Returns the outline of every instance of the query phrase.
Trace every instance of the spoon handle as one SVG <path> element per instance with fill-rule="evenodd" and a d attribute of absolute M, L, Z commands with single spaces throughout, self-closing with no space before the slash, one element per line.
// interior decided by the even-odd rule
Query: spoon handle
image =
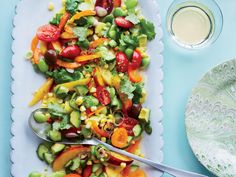
<path fill-rule="evenodd" d="M 114 147 L 97 139 L 94 140 L 98 142 L 98 143 L 103 145 L 107 147 L 110 150 L 115 152 L 126 156 L 135 160 L 151 166 L 159 170 L 160 171 L 165 172 L 173 176 L 178 177 L 207 177 L 207 176 L 195 173 L 182 170 L 174 168 L 158 163 L 152 161 L 148 159 L 140 157 L 136 155 L 132 154 L 128 152 Z"/>

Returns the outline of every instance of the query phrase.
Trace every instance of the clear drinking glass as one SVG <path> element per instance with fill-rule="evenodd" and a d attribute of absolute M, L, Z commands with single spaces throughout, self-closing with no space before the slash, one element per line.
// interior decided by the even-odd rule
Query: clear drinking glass
<path fill-rule="evenodd" d="M 219 36 L 222 30 L 223 24 L 223 16 L 221 11 L 217 3 L 213 0 L 174 0 L 169 9 L 167 15 L 167 28 L 172 39 L 178 44 L 183 47 L 193 49 L 205 47 L 213 43 Z"/>

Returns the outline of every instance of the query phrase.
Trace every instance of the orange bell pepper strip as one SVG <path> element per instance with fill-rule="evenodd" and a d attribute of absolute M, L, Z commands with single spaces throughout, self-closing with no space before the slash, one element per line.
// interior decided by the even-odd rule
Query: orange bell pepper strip
<path fill-rule="evenodd" d="M 127 146 L 128 140 L 128 133 L 126 129 L 124 128 L 116 128 L 111 137 L 111 141 L 112 145 L 119 148 L 123 148 Z"/>
<path fill-rule="evenodd" d="M 80 19 L 81 17 L 88 16 L 93 16 L 97 13 L 95 11 L 91 10 L 84 10 L 86 11 L 78 12 L 73 16 L 72 17 L 68 22 L 68 23 L 72 23 L 76 20 Z"/>
<path fill-rule="evenodd" d="M 96 59 L 100 58 L 102 56 L 98 53 L 94 53 L 96 54 L 86 55 L 82 55 L 75 58 L 75 61 L 79 63 L 80 62 L 84 62 Z"/>
<path fill-rule="evenodd" d="M 62 51 L 62 47 L 60 42 L 58 41 L 52 41 L 51 43 L 53 47 L 56 51 L 61 52 Z"/>
<path fill-rule="evenodd" d="M 59 59 L 58 58 L 56 64 L 61 67 L 63 67 L 69 69 L 75 69 L 81 66 L 81 64 L 76 62 L 70 62 L 72 63 L 68 62 L 65 62 Z"/>
<path fill-rule="evenodd" d="M 99 106 L 97 110 L 92 112 L 88 114 L 88 117 L 90 117 L 95 114 L 98 114 L 106 108 L 105 106 L 100 106 L 100 108 Z"/>
<path fill-rule="evenodd" d="M 44 98 L 44 97 L 49 91 L 53 84 L 53 80 L 52 78 L 48 78 L 50 79 L 46 79 L 48 80 L 38 89 L 36 93 L 35 93 L 33 98 L 29 104 L 29 106 L 33 106 L 38 103 L 38 102 Z"/>
<path fill-rule="evenodd" d="M 33 58 L 33 62 L 34 64 L 38 64 L 39 62 L 40 57 L 41 53 L 41 50 L 38 48 L 36 48 L 34 52 Z"/>
<path fill-rule="evenodd" d="M 77 174 L 68 174 L 63 177 L 81 177 L 81 175 Z"/>
<path fill-rule="evenodd" d="M 89 46 L 91 48 L 95 48 L 103 44 L 105 44 L 103 43 L 109 41 L 109 39 L 105 38 L 100 38 L 96 40 L 91 42 Z"/>
<path fill-rule="evenodd" d="M 142 77 L 138 70 L 139 69 L 134 69 L 131 67 L 128 68 L 128 72 L 129 80 L 130 78 L 131 82 L 138 83 L 142 81 Z"/>
<path fill-rule="evenodd" d="M 62 16 L 59 24 L 58 27 L 60 30 L 61 31 L 63 29 L 70 17 L 70 13 L 67 12 L 62 15 L 64 16 Z"/>
<path fill-rule="evenodd" d="M 47 50 L 47 43 L 43 41 L 40 41 L 40 49 L 43 55 L 44 54 L 45 54 Z"/>
<path fill-rule="evenodd" d="M 62 86 L 68 88 L 69 90 L 73 90 L 75 86 L 82 85 L 86 85 L 90 82 L 91 78 L 84 78 L 86 79 L 81 79 L 74 81 L 69 82 L 57 85 L 56 87 Z"/>
<path fill-rule="evenodd" d="M 72 33 L 64 32 L 59 36 L 63 39 L 73 39 L 78 38 Z"/>
<path fill-rule="evenodd" d="M 32 40 L 31 45 L 31 49 L 33 53 L 34 53 L 38 45 L 39 41 L 38 36 L 37 38 L 36 34 Z"/>
<path fill-rule="evenodd" d="M 65 32 L 72 34 L 73 34 L 73 27 L 70 25 L 66 25 L 64 28 Z"/>
<path fill-rule="evenodd" d="M 92 121 L 92 129 L 94 132 L 95 133 L 100 136 L 103 137 L 109 138 L 108 137 L 110 136 L 109 133 L 108 133 L 105 131 L 99 128 L 97 122 L 96 121 Z"/>

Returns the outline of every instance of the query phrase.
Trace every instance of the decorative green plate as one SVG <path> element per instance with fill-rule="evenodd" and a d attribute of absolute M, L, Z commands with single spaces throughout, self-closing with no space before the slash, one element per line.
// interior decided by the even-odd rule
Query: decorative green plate
<path fill-rule="evenodd" d="M 199 160 L 206 168 L 219 177 L 236 177 L 236 60 L 231 60 L 217 66 L 207 73 L 204 76 L 193 90 L 187 105 L 185 116 L 186 131 L 190 145 L 194 153 Z"/>

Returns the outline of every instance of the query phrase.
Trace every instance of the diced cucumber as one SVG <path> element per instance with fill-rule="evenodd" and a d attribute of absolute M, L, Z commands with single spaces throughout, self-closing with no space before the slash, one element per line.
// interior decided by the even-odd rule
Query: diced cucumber
<path fill-rule="evenodd" d="M 127 15 L 127 12 L 122 9 L 121 7 L 118 7 L 114 9 L 113 12 L 114 17 L 125 16 Z"/>
<path fill-rule="evenodd" d="M 115 87 L 108 87 L 106 88 L 110 95 L 111 99 L 113 99 L 113 98 L 116 94 L 116 92 L 114 88 Z"/>
<path fill-rule="evenodd" d="M 146 47 L 147 43 L 147 35 L 143 34 L 139 36 L 138 39 L 139 43 L 139 47 Z"/>
<path fill-rule="evenodd" d="M 48 146 L 43 143 L 39 144 L 39 145 L 37 149 L 37 154 L 40 160 L 44 160 L 43 154 L 46 153 L 50 152 L 49 151 L 49 150 Z"/>
<path fill-rule="evenodd" d="M 97 171 L 101 168 L 102 168 L 102 165 L 100 164 L 94 164 L 92 167 L 92 172 L 95 173 Z"/>
<path fill-rule="evenodd" d="M 133 136 L 128 136 L 128 143 L 129 143 L 133 140 Z"/>
<path fill-rule="evenodd" d="M 84 102 L 83 103 L 86 108 L 89 108 L 93 106 L 97 106 L 99 103 L 98 99 L 90 95 L 91 96 L 88 96 L 84 97 Z"/>
<path fill-rule="evenodd" d="M 89 90 L 87 86 L 85 86 L 79 85 L 75 87 L 75 89 L 78 95 L 83 96 L 87 94 Z"/>
<path fill-rule="evenodd" d="M 33 114 L 34 120 L 38 123 L 43 123 L 47 121 L 48 119 L 48 117 L 41 111 L 38 111 L 34 112 L 34 116 Z"/>
<path fill-rule="evenodd" d="M 70 122 L 74 127 L 79 128 L 81 124 L 80 113 L 79 111 L 72 111 L 70 115 Z"/>
<path fill-rule="evenodd" d="M 56 154 L 62 151 L 65 147 L 65 145 L 63 144 L 55 143 L 51 148 L 52 153 L 55 154 Z"/>
<path fill-rule="evenodd" d="M 112 23 L 114 19 L 114 18 L 113 14 L 109 14 L 111 15 L 107 15 L 107 16 L 103 18 L 103 22 L 105 23 L 109 23 L 107 22 Z"/>
<path fill-rule="evenodd" d="M 81 134 L 87 139 L 91 138 L 92 134 L 92 133 L 91 129 L 87 129 L 86 127 L 82 127 Z"/>
<path fill-rule="evenodd" d="M 97 177 L 108 177 L 106 173 L 102 172 L 104 173 L 102 173 Z"/>
<path fill-rule="evenodd" d="M 46 163 L 50 165 L 51 163 L 52 165 L 52 161 L 53 162 L 55 158 L 53 154 L 49 153 L 45 153 L 44 152 L 43 157 Z"/>
<path fill-rule="evenodd" d="M 60 98 L 65 98 L 67 95 L 69 91 L 70 90 L 66 87 L 62 86 L 58 86 L 54 88 L 54 92 L 57 97 Z"/>
<path fill-rule="evenodd" d="M 62 137 L 60 132 L 56 130 L 50 130 L 48 134 L 50 139 L 51 139 L 51 140 L 56 142 L 57 141 L 61 141 Z"/>
<path fill-rule="evenodd" d="M 28 177 L 42 177 L 42 174 L 38 172 L 31 172 Z"/>
<path fill-rule="evenodd" d="M 117 42 L 114 40 L 112 40 L 108 43 L 110 47 L 116 47 L 117 46 Z"/>
<path fill-rule="evenodd" d="M 150 113 L 150 109 L 146 108 L 142 108 L 138 117 L 139 119 L 144 120 L 147 122 L 149 121 Z"/>
<path fill-rule="evenodd" d="M 122 104 L 120 100 L 115 96 L 112 100 L 111 102 L 111 106 L 116 108 L 117 109 L 121 109 L 122 108 Z"/>
<path fill-rule="evenodd" d="M 50 175 L 46 177 L 64 177 L 66 175 L 65 171 L 56 171 L 58 172 L 54 172 Z"/>
<path fill-rule="evenodd" d="M 135 171 L 140 167 L 138 165 L 132 165 L 131 164 L 130 169 L 133 173 Z"/>
<path fill-rule="evenodd" d="M 136 137 L 140 136 L 142 132 L 142 128 L 140 124 L 138 124 L 134 126 L 133 129 L 134 136 Z"/>
<path fill-rule="evenodd" d="M 70 170 L 74 171 L 75 170 L 79 168 L 80 166 L 80 158 L 78 157 L 72 160 L 72 165 L 70 166 Z"/>
<path fill-rule="evenodd" d="M 103 168 L 102 167 L 100 168 L 95 172 L 96 176 L 99 176 L 102 172 L 103 174 Z"/>

